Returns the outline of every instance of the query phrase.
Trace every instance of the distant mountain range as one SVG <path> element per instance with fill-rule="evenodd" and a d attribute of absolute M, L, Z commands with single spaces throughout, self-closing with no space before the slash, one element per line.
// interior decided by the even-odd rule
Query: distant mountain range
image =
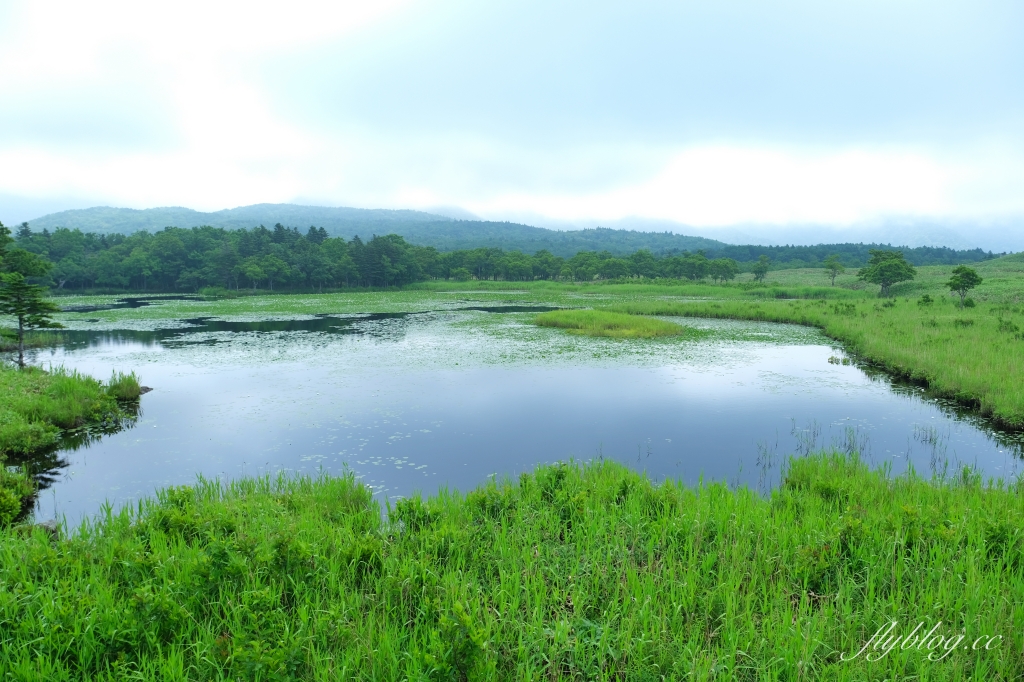
<path fill-rule="evenodd" d="M 320 207 L 285 204 L 258 204 L 213 212 L 201 212 L 179 207 L 157 208 L 141 210 L 124 208 L 98 207 L 53 213 L 31 221 L 29 226 L 35 231 L 64 227 L 85 232 L 130 234 L 142 230 L 154 232 L 168 226 L 187 228 L 202 225 L 231 229 L 250 228 L 260 225 L 271 227 L 277 223 L 304 231 L 310 226 L 322 227 L 331 235 L 350 239 L 357 235 L 366 240 L 374 235 L 399 234 L 409 242 L 445 251 L 489 247 L 530 252 L 546 249 L 557 255 L 568 257 L 582 250 L 607 250 L 620 256 L 645 248 L 658 253 L 717 249 L 726 245 L 716 240 L 663 232 L 645 232 L 601 228 L 567 231 L 552 230 L 516 223 L 453 219 L 445 216 L 417 211 Z"/>
<path fill-rule="evenodd" d="M 154 232 L 169 226 L 186 228 L 203 225 L 232 229 L 251 228 L 261 224 L 269 228 L 278 223 L 304 231 L 310 226 L 323 227 L 331 236 L 371 238 L 374 234 L 399 234 L 412 243 L 433 247 L 444 251 L 488 247 L 535 252 L 544 248 L 559 256 L 570 256 L 582 250 L 606 250 L 620 256 L 645 248 L 659 254 L 700 250 L 735 257 L 728 245 L 753 244 L 769 246 L 865 243 L 917 247 L 948 247 L 962 251 L 982 248 L 998 252 L 1024 250 L 1024 227 L 1014 223 L 986 225 L 916 221 L 895 221 L 844 228 L 828 226 L 740 226 L 702 231 L 720 239 L 692 235 L 698 229 L 667 221 L 624 219 L 607 226 L 582 229 L 551 229 L 513 222 L 500 222 L 458 218 L 472 215 L 458 209 L 438 209 L 438 214 L 420 211 L 306 206 L 291 204 L 258 204 L 213 212 L 202 212 L 180 207 L 137 209 L 102 207 L 72 210 L 46 215 L 30 222 L 31 229 L 77 228 L 85 232 L 129 234 L 141 230 Z M 563 224 L 552 227 L 571 227 Z"/>

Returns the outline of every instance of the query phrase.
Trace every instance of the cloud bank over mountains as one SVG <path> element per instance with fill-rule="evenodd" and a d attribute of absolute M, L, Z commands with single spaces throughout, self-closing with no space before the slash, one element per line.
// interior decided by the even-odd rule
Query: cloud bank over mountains
<path fill-rule="evenodd" d="M 17 0 L 0 5 L 0 219 L 11 224 L 65 209 L 104 205 L 142 207 L 185 205 L 208 211 L 263 202 L 429 210 L 545 225 L 622 225 L 650 221 L 784 242 L 818 231 L 904 233 L 915 239 L 967 239 L 967 243 L 1020 243 L 1024 210 L 1024 95 L 1019 76 L 1024 57 L 1024 4 L 1008 0 L 984 3 L 863 0 L 748 2 L 472 2 L 457 0 L 375 2 L 298 0 L 288 5 L 238 2 L 155 5 L 113 0 L 40 4 Z"/>

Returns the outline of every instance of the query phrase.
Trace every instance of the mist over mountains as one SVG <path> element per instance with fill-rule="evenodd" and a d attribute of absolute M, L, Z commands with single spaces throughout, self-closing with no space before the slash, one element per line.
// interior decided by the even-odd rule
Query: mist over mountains
<path fill-rule="evenodd" d="M 52 213 L 30 221 L 32 230 L 67 228 L 85 232 L 130 234 L 142 230 L 154 232 L 168 226 L 189 227 L 204 225 L 234 229 L 277 224 L 305 228 L 312 225 L 324 228 L 331 236 L 368 238 L 375 234 L 399 234 L 411 242 L 444 250 L 492 247 L 534 252 L 543 248 L 566 257 L 582 250 L 608 250 L 620 255 L 645 248 L 658 252 L 717 250 L 726 245 L 751 244 L 770 246 L 860 243 L 915 247 L 947 247 L 960 250 L 979 248 L 997 253 L 1024 251 L 1024 221 L 1007 220 L 983 224 L 963 222 L 913 219 L 895 220 L 844 227 L 824 225 L 743 225 L 719 228 L 697 228 L 670 221 L 641 218 L 626 218 L 609 222 L 566 223 L 535 216 L 522 216 L 522 222 L 485 221 L 458 207 L 437 207 L 436 212 L 309 206 L 290 204 L 258 204 L 205 213 L 182 207 L 142 209 L 96 207 Z"/>
<path fill-rule="evenodd" d="M 983 221 L 965 221 L 913 218 L 893 218 L 842 226 L 823 224 L 741 224 L 722 227 L 696 227 L 673 221 L 636 217 L 629 217 L 612 221 L 556 221 L 533 215 L 516 216 L 522 222 L 559 230 L 578 230 L 598 226 L 616 229 L 691 234 L 733 245 L 752 244 L 768 246 L 858 243 L 914 247 L 946 247 L 959 250 L 980 249 L 996 252 L 1024 252 L 1024 218 Z"/>
<path fill-rule="evenodd" d="M 442 251 L 487 247 L 532 252 L 545 249 L 558 256 L 569 257 L 580 251 L 604 249 L 621 256 L 644 248 L 658 253 L 718 249 L 726 245 L 716 240 L 661 231 L 647 232 L 601 228 L 566 231 L 548 229 L 517 223 L 454 219 L 446 216 L 409 210 L 364 209 L 305 206 L 290 204 L 258 204 L 213 212 L 200 212 L 180 207 L 156 208 L 143 210 L 103 207 L 65 211 L 44 216 L 28 223 L 34 231 L 64 227 L 85 232 L 130 234 L 142 230 L 153 232 L 171 226 L 186 228 L 203 225 L 233 229 L 280 224 L 305 230 L 310 226 L 323 227 L 330 236 L 350 239 L 356 235 L 366 240 L 374 235 L 397 234 L 414 244 L 434 247 Z"/>

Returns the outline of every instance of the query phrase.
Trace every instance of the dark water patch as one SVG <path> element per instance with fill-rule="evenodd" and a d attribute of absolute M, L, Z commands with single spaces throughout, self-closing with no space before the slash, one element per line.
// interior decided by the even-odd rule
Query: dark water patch
<path fill-rule="evenodd" d="M 98 305 L 69 306 L 61 308 L 64 313 L 86 313 L 122 309 L 134 309 L 149 306 L 154 302 L 167 301 L 180 301 L 199 300 L 196 296 L 186 295 L 171 295 L 155 296 L 127 297 L 116 299 L 115 303 Z"/>
<path fill-rule="evenodd" d="M 954 398 L 933 394 L 926 385 L 905 375 L 895 374 L 882 366 L 852 357 L 849 364 L 858 368 L 871 381 L 885 385 L 894 394 L 922 400 L 934 406 L 947 418 L 956 422 L 968 424 L 989 435 L 998 445 L 1011 451 L 1018 457 L 1024 459 L 1024 430 L 1006 427 L 1003 423 L 980 411 L 977 406 Z"/>
<path fill-rule="evenodd" d="M 303 332 L 346 335 L 355 334 L 373 336 L 401 334 L 401 325 L 382 326 L 378 323 L 401 322 L 413 317 L 434 316 L 463 311 L 472 311 L 492 313 L 522 313 L 545 312 L 559 308 L 548 306 L 475 306 L 439 311 L 403 312 L 393 313 L 331 313 L 317 314 L 310 318 L 277 320 L 272 319 L 249 321 L 228 320 L 207 316 L 172 321 L 176 326 L 149 330 L 112 330 L 108 331 L 70 330 L 60 332 L 61 345 L 69 349 L 81 349 L 90 347 L 136 343 L 146 346 L 161 345 L 174 346 L 183 344 L 212 345 L 223 341 L 202 336 L 206 334 Z M 99 320 L 85 320 L 89 322 L 99 322 Z"/>
<path fill-rule="evenodd" d="M 286 320 L 235 321 L 223 320 L 211 317 L 203 317 L 182 320 L 192 326 L 178 330 L 181 333 L 214 332 L 317 332 L 351 334 L 359 332 L 359 326 L 365 323 L 386 320 L 402 320 L 412 315 L 417 315 L 422 313 L 406 313 L 369 313 L 341 316 L 333 314 L 320 314 L 308 319 Z"/>
<path fill-rule="evenodd" d="M 455 310 L 464 311 L 476 311 L 492 313 L 539 313 L 562 309 L 558 307 L 548 306 L 524 306 L 508 305 L 506 306 L 474 306 L 459 308 Z"/>
<path fill-rule="evenodd" d="M 177 326 L 150 330 L 65 330 L 60 332 L 65 349 L 75 350 L 93 347 L 132 344 L 174 346 L 186 344 L 211 345 L 219 341 L 202 336 L 211 333 L 257 333 L 302 332 L 337 334 L 364 334 L 373 336 L 380 333 L 380 328 L 368 324 L 395 320 L 400 321 L 411 315 L 418 315 L 424 313 L 367 313 L 340 316 L 333 314 L 320 314 L 308 319 L 286 320 L 233 321 L 209 317 L 199 317 L 173 321 Z"/>

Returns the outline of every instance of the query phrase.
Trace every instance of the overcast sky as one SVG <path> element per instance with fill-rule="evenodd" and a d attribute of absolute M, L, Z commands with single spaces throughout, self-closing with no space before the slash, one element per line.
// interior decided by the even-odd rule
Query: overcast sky
<path fill-rule="evenodd" d="M 0 2 L 0 219 L 9 224 L 57 210 L 101 204 L 140 208 L 178 205 L 209 211 L 264 201 L 391 208 L 456 206 L 488 218 L 581 221 L 641 216 L 709 227 L 742 223 L 851 223 L 895 216 L 975 220 L 1024 216 L 1024 2 L 870 0 L 651 2 L 412 1 L 332 2 Z"/>

